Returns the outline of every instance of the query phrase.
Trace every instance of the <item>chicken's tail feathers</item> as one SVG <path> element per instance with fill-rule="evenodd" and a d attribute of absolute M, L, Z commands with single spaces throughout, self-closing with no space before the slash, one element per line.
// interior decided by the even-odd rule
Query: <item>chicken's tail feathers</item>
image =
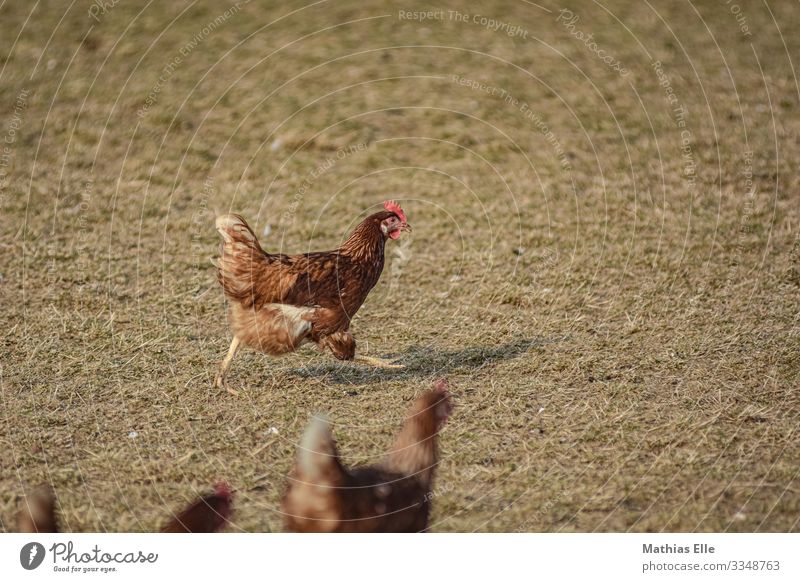
<path fill-rule="evenodd" d="M 251 240 L 258 244 L 255 234 L 245 219 L 239 214 L 232 213 L 230 214 L 224 214 L 217 216 L 215 223 L 215 227 L 223 238 L 225 243 L 230 243 L 243 238 Z"/>
<path fill-rule="evenodd" d="M 215 223 L 215 227 L 223 239 L 223 247 L 230 245 L 240 246 L 244 249 L 256 251 L 260 253 L 264 252 L 254 232 L 245 219 L 240 214 L 225 214 L 217 216 Z"/>
<path fill-rule="evenodd" d="M 341 488 L 347 486 L 347 474 L 339 459 L 336 444 L 332 434 L 330 421 L 326 415 L 318 414 L 312 418 L 299 443 L 295 463 L 288 480 L 287 487 L 282 503 L 286 531 L 335 531 L 342 516 L 342 496 L 347 492 Z"/>
<path fill-rule="evenodd" d="M 218 260 L 212 262 L 217 268 L 218 278 L 225 293 L 229 298 L 245 302 L 253 296 L 253 285 L 257 278 L 260 266 L 267 257 L 260 244 L 254 232 L 241 215 L 235 214 L 225 214 L 217 217 L 215 225 L 223 240 L 220 250 L 220 256 Z"/>
<path fill-rule="evenodd" d="M 335 485 L 342 473 L 342 469 L 335 441 L 332 434 L 330 420 L 327 415 L 318 413 L 311 420 L 300 442 L 297 458 L 296 469 L 298 478 L 303 481 L 316 484 Z"/>

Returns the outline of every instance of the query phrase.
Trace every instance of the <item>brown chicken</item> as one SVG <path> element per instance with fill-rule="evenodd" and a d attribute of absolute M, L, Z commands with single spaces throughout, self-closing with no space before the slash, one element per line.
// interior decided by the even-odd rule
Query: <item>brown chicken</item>
<path fill-rule="evenodd" d="M 312 420 L 301 442 L 295 466 L 290 476 L 282 507 L 286 531 L 301 532 L 421 532 L 428 528 L 433 478 L 438 461 L 437 434 L 453 409 L 446 383 L 443 379 L 415 401 L 386 459 L 378 465 L 347 469 L 341 463 L 327 418 L 317 416 Z"/>
<path fill-rule="evenodd" d="M 221 363 L 214 385 L 236 394 L 227 384 L 226 375 L 238 349 L 242 344 L 272 356 L 290 353 L 307 342 L 314 342 L 322 349 L 328 349 L 340 360 L 356 360 L 379 367 L 402 367 L 386 361 L 363 356 L 355 357 L 355 341 L 349 330 L 351 320 L 381 276 L 384 265 L 384 246 L 387 238 L 398 239 L 402 231 L 410 230 L 405 214 L 396 202 L 386 201 L 383 211 L 372 214 L 360 223 L 345 242 L 337 250 L 293 255 L 267 253 L 261 247 L 253 231 L 241 216 L 234 214 L 218 216 L 216 226 L 223 239 L 220 259 L 216 262 L 218 278 L 229 301 L 229 316 L 233 337 L 228 353 Z"/>
<path fill-rule="evenodd" d="M 25 497 L 18 515 L 18 531 L 21 533 L 55 533 L 59 531 L 55 508 L 56 502 L 52 489 L 43 486 L 36 489 L 30 494 Z"/>
<path fill-rule="evenodd" d="M 161 529 L 161 533 L 211 533 L 218 532 L 226 526 L 232 513 L 232 494 L 226 483 L 220 483 L 215 488 L 214 493 L 202 497 L 175 516 Z"/>
<path fill-rule="evenodd" d="M 166 524 L 161 531 L 167 533 L 210 533 L 220 531 L 227 524 L 232 512 L 232 494 L 226 484 L 217 484 L 214 493 L 201 498 L 190 505 Z M 46 487 L 40 487 L 24 499 L 18 517 L 18 532 L 23 533 L 59 533 L 55 507 L 56 503 L 52 490 Z"/>

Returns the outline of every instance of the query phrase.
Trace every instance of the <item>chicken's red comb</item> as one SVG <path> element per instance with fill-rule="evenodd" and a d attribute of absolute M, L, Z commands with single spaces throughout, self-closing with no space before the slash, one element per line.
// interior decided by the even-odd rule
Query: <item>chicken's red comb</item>
<path fill-rule="evenodd" d="M 399 204 L 395 201 L 391 200 L 388 200 L 383 203 L 384 207 L 387 211 L 395 213 L 400 219 L 403 223 L 407 223 L 407 219 L 405 214 Z"/>
<path fill-rule="evenodd" d="M 449 387 L 449 383 L 446 378 L 440 378 L 434 385 L 433 391 L 438 399 L 435 405 L 435 410 L 437 421 L 437 427 L 440 428 L 447 421 L 451 414 L 454 406 L 448 389 Z"/>
<path fill-rule="evenodd" d="M 215 494 L 221 497 L 226 499 L 230 499 L 232 492 L 230 486 L 226 482 L 222 481 L 217 483 L 214 488 Z"/>

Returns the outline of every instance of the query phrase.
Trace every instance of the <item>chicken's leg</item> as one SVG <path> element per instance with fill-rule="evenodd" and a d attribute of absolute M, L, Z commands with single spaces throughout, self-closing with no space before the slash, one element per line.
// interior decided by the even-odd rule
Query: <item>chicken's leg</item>
<path fill-rule="evenodd" d="M 238 396 L 238 392 L 228 385 L 226 379 L 227 373 L 231 364 L 240 345 L 240 340 L 235 336 L 234 336 L 229 348 L 228 352 L 225 357 L 221 362 L 213 385 L 217 388 L 224 389 L 232 395 Z"/>
<path fill-rule="evenodd" d="M 340 330 L 323 337 L 319 340 L 319 344 L 322 349 L 329 348 L 334 356 L 341 360 L 352 361 L 379 368 L 399 369 L 405 367 L 388 360 L 384 360 L 363 355 L 355 355 L 356 343 L 349 331 L 345 330 Z"/>
<path fill-rule="evenodd" d="M 401 369 L 406 367 L 400 364 L 396 364 L 394 361 L 381 359 L 363 355 L 358 355 L 354 357 L 354 361 L 378 368 L 393 369 Z"/>

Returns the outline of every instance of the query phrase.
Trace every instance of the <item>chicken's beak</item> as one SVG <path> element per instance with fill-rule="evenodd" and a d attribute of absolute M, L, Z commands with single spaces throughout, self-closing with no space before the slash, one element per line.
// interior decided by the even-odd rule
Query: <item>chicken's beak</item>
<path fill-rule="evenodd" d="M 412 228 L 410 224 L 406 223 L 401 223 L 400 228 L 401 231 L 406 231 L 411 232 L 412 230 Z"/>

